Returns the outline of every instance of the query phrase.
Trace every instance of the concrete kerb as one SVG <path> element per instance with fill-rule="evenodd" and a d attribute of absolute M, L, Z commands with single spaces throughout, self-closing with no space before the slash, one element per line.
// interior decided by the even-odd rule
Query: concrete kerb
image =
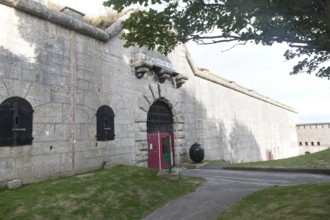
<path fill-rule="evenodd" d="M 330 175 L 330 169 L 319 169 L 313 168 L 309 169 L 305 168 L 281 168 L 261 167 L 243 167 L 227 166 L 221 163 L 210 163 L 212 164 L 206 163 L 186 163 L 182 164 L 182 167 L 188 169 L 217 169 L 232 170 L 249 171 L 253 171 L 274 172 L 285 172 L 300 173 L 321 174 Z"/>
<path fill-rule="evenodd" d="M 226 170 L 234 170 L 247 171 L 251 171 L 276 172 L 287 172 L 304 173 L 319 174 L 323 174 L 330 175 L 330 169 L 315 169 L 297 168 L 279 168 L 261 167 L 238 167 L 224 166 L 223 169 Z"/>

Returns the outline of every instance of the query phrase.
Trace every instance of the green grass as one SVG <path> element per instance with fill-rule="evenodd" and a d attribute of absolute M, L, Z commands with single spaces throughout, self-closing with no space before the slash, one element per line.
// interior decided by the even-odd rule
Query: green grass
<path fill-rule="evenodd" d="M 131 166 L 120 166 L 110 169 L 101 169 L 86 175 L 79 175 L 49 180 L 34 184 L 28 185 L 16 190 L 0 189 L 0 218 L 3 219 L 107 219 L 140 219 L 158 207 L 179 196 L 195 190 L 204 180 L 196 178 L 184 177 L 180 177 L 179 181 L 175 178 L 157 176 L 157 170 L 143 168 Z"/>
<path fill-rule="evenodd" d="M 285 159 L 268 161 L 254 162 L 246 163 L 242 163 L 232 164 L 228 166 L 243 167 L 261 167 L 288 168 L 294 168 L 325 169 L 330 169 L 330 149 L 328 149 L 323 151 L 311 154 L 304 155 L 296 157 Z"/>
<path fill-rule="evenodd" d="M 204 162 L 208 164 L 218 164 L 216 163 L 227 164 L 225 165 L 229 164 L 229 163 L 223 160 L 205 160 L 201 161 Z"/>
<path fill-rule="evenodd" d="M 274 219 L 289 219 L 287 220 L 296 219 L 303 220 L 305 219 L 326 220 L 330 219 L 330 183 L 324 183 L 320 184 L 312 184 L 295 186 L 275 187 L 259 191 L 252 194 L 234 205 L 225 212 L 220 215 L 217 219 L 234 220 L 251 219 L 255 220 Z"/>

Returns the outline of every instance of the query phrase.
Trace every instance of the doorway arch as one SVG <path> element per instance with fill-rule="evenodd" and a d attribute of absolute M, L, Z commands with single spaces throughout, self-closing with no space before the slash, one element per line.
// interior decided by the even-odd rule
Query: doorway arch
<path fill-rule="evenodd" d="M 171 158 L 171 165 L 174 166 L 174 149 L 173 126 L 173 114 L 170 105 L 164 100 L 156 100 L 150 107 L 148 112 L 147 119 L 147 131 L 148 153 L 148 167 L 151 168 L 161 169 L 165 169 L 169 167 L 169 163 L 166 159 L 164 155 L 169 154 Z"/>

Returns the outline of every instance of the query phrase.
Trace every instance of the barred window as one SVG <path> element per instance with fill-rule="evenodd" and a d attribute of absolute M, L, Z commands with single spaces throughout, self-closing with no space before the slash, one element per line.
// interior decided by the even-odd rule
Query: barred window
<path fill-rule="evenodd" d="M 155 101 L 151 106 L 148 112 L 147 123 L 147 130 L 148 132 L 161 131 L 172 131 L 172 121 L 173 123 L 172 115 L 171 111 L 168 105 L 164 102 L 160 101 Z"/>
<path fill-rule="evenodd" d="M 113 111 L 109 106 L 105 105 L 102 106 L 98 108 L 96 115 L 97 121 L 97 136 L 96 134 L 97 141 L 103 141 L 114 140 L 115 136 L 114 130 L 114 116 L 115 116 Z"/>
<path fill-rule="evenodd" d="M 0 105 L 0 146 L 11 146 L 24 145 L 28 145 L 32 144 L 33 137 L 32 136 L 33 112 L 33 108 L 29 102 L 23 98 L 19 97 L 10 97 L 2 102 Z"/>

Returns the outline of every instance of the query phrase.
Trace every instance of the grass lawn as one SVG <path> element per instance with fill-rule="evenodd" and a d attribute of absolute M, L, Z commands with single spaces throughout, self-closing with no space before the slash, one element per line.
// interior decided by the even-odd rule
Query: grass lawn
<path fill-rule="evenodd" d="M 330 219 L 330 183 L 323 183 L 321 184 L 312 184 L 293 186 L 287 186 L 275 187 L 259 191 L 252 194 L 234 205 L 224 213 L 220 215 L 217 219 L 241 219 L 251 219 L 255 220 L 272 219 L 309 219 L 326 220 Z M 256 162 L 236 164 L 232 164 L 229 166 L 242 167 L 260 167 L 283 168 L 330 169 L 330 149 L 324 151 L 291 158 L 271 161 Z"/>
<path fill-rule="evenodd" d="M 234 205 L 228 210 L 219 216 L 217 219 L 234 220 L 242 220 L 249 219 L 253 220 L 276 219 L 286 219 L 290 220 L 295 219 L 303 220 L 305 219 L 326 220 L 330 219 L 330 183 L 323 183 L 321 184 L 312 184 L 295 186 L 275 187 L 259 191 L 252 194 Z"/>
<path fill-rule="evenodd" d="M 180 177 L 179 181 L 175 178 L 157 176 L 157 170 L 143 168 L 131 166 L 120 166 L 110 169 L 102 169 L 86 174 L 59 178 L 25 186 L 16 190 L 0 189 L 0 219 L 89 219 L 140 219 L 148 213 L 169 201 L 179 196 L 195 190 L 204 180 L 198 178 L 184 177 Z"/>
<path fill-rule="evenodd" d="M 254 162 L 246 163 L 241 163 L 231 164 L 227 166 L 244 167 L 264 167 L 285 168 L 303 168 L 314 169 L 312 168 L 319 169 L 330 169 L 330 149 L 322 151 L 316 153 L 299 156 L 286 159 L 275 160 L 269 161 Z"/>

